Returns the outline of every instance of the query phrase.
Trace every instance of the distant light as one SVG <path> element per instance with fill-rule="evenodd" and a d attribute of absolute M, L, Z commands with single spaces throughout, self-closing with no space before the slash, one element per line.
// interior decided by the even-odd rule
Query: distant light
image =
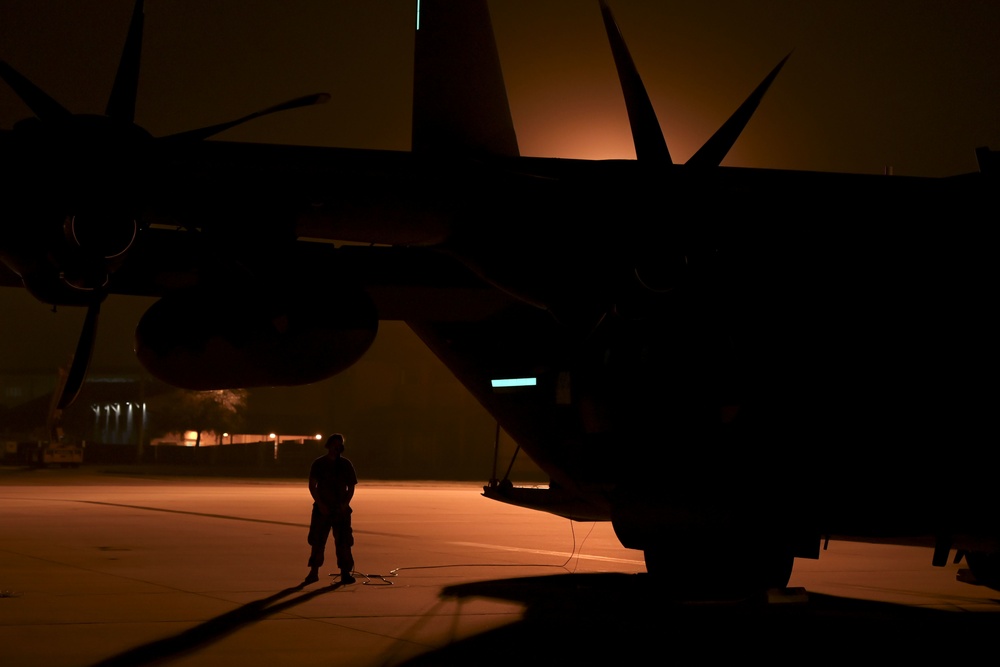
<path fill-rule="evenodd" d="M 322 439 L 322 435 L 320 434 L 316 434 L 314 437 L 315 441 L 316 439 L 317 441 Z"/>
<path fill-rule="evenodd" d="M 269 434 L 269 439 L 274 439 L 276 438 L 276 434 L 272 432 L 272 433 Z"/>
<path fill-rule="evenodd" d="M 492 387 L 497 388 L 511 387 L 530 386 L 535 386 L 537 383 L 537 378 L 531 377 L 533 378 L 518 378 L 496 379 L 491 380 Z"/>

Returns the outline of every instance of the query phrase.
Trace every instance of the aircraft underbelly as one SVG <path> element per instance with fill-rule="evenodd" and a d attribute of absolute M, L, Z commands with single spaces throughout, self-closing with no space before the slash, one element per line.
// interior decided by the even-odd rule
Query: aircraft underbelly
<path fill-rule="evenodd" d="M 591 329 L 571 326 L 538 308 L 518 305 L 484 322 L 410 323 L 418 334 L 558 487 L 605 499 L 613 507 L 654 507 L 668 526 L 694 521 L 716 525 L 755 525 L 776 531 L 805 526 L 811 532 L 927 534 L 964 526 L 972 516 L 995 510 L 985 473 L 973 470 L 956 447 L 984 453 L 978 434 L 987 413 L 985 397 L 964 378 L 969 369 L 984 365 L 985 334 L 973 293 L 954 293 L 964 279 L 944 266 L 940 285 L 913 285 L 911 269 L 927 259 L 924 244 L 887 263 L 879 248 L 854 253 L 852 270 L 834 274 L 843 245 L 834 244 L 810 257 L 785 258 L 781 253 L 729 251 L 714 268 L 712 278 L 647 302 L 641 310 L 607 312 Z M 492 379 L 533 377 L 533 386 L 494 389 Z"/>

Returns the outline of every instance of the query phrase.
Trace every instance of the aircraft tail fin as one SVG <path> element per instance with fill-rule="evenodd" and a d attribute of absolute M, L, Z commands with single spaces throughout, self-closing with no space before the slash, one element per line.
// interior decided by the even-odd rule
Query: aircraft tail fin
<path fill-rule="evenodd" d="M 487 0 L 417 0 L 417 20 L 415 42 L 412 144 L 412 151 L 427 154 L 502 156 L 513 157 L 519 154 Z"/>

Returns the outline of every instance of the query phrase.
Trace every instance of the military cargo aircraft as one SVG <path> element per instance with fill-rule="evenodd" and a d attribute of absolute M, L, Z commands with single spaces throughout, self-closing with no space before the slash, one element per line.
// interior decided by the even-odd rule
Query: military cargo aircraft
<path fill-rule="evenodd" d="M 6 204 L 0 246 L 7 284 L 21 285 L 46 304 L 86 307 L 88 315 L 60 407 L 70 404 L 83 381 L 103 301 L 109 293 L 160 297 L 137 324 L 136 353 L 152 376 L 194 390 L 307 384 L 337 374 L 365 355 L 381 320 L 404 320 L 551 480 L 547 488 L 521 488 L 497 478 L 484 487 L 486 497 L 579 520 L 610 521 L 623 545 L 643 551 L 648 571 L 681 586 L 748 592 L 787 585 L 795 558 L 817 558 L 830 537 L 932 546 L 934 566 L 965 557 L 977 583 L 1000 586 L 1000 509 L 991 465 L 996 326 L 989 310 L 995 278 L 982 215 L 996 200 L 996 152 L 979 148 L 980 171 L 939 178 L 799 171 L 720 166 L 789 57 L 782 57 L 715 134 L 683 164 L 672 157 L 639 72 L 608 4 L 597 2 L 625 100 L 637 159 L 593 160 L 528 157 L 519 153 L 487 0 L 420 0 L 416 30 L 412 151 L 392 151 L 208 141 L 217 133 L 262 115 L 326 101 L 318 92 L 219 125 L 157 137 L 134 124 L 143 11 L 139 0 L 105 115 L 73 114 L 19 73 L 14 63 L 0 63 L 0 75 L 35 114 L 0 134 Z"/>

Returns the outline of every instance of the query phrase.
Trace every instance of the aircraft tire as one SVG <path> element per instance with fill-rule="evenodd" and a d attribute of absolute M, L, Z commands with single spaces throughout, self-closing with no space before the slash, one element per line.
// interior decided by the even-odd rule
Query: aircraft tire
<path fill-rule="evenodd" d="M 1000 590 L 1000 552 L 986 552 L 970 552 L 966 554 L 966 559 L 972 574 L 978 584 L 986 586 L 995 590 Z"/>
<path fill-rule="evenodd" d="M 760 549 L 753 553 L 716 551 L 712 553 L 705 552 L 694 555 L 680 553 L 674 547 L 656 547 L 643 550 L 647 572 L 666 586 L 684 595 L 701 594 L 712 597 L 747 597 L 763 593 L 769 589 L 786 587 L 792 573 L 794 558 L 789 549 L 781 548 Z"/>

